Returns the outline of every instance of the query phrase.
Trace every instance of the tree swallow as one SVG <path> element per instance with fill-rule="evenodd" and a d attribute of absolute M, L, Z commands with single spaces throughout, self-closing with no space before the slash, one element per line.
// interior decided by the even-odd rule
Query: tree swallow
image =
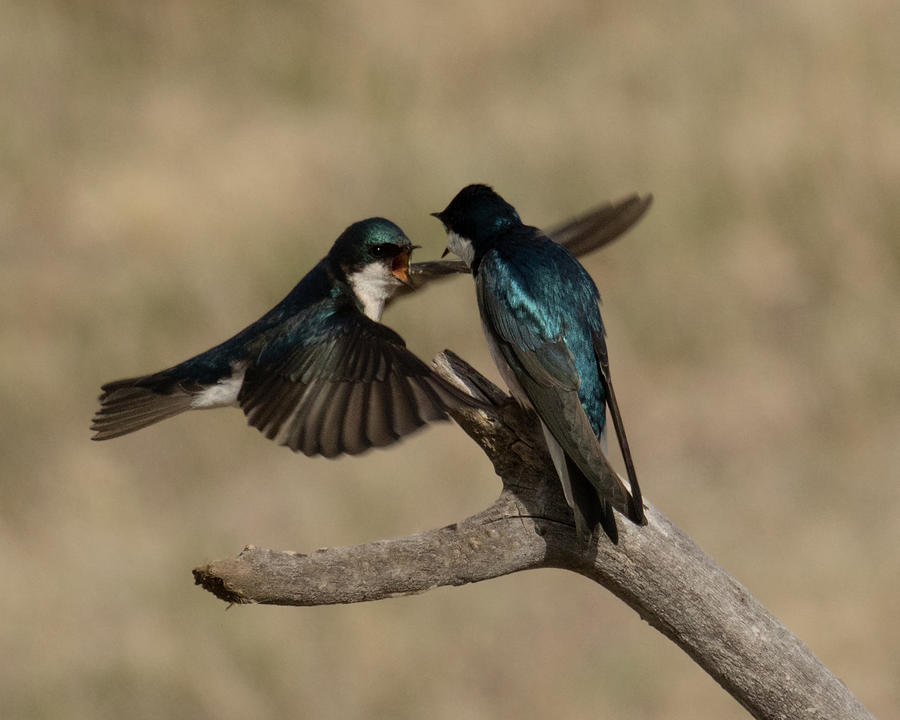
<path fill-rule="evenodd" d="M 387 446 L 431 421 L 446 420 L 448 407 L 478 406 L 477 401 L 441 378 L 406 348 L 403 338 L 379 322 L 386 300 L 408 281 L 409 259 L 414 246 L 398 226 L 384 218 L 372 218 L 350 225 L 335 242 L 328 254 L 303 278 L 283 300 L 254 323 L 221 344 L 168 369 L 148 375 L 103 384 L 99 409 L 92 420 L 93 440 L 103 440 L 127 434 L 187 410 L 240 406 L 251 424 L 270 439 L 311 456 L 355 455 L 373 446 Z"/>
<path fill-rule="evenodd" d="M 642 499 L 610 377 L 604 328 L 599 310 L 599 293 L 591 277 L 571 253 L 535 227 L 524 225 L 515 209 L 487 185 L 470 185 L 461 190 L 444 211 L 432 214 L 442 221 L 448 236 L 448 250 L 459 256 L 473 272 L 482 324 L 492 356 L 513 397 L 536 411 L 568 504 L 573 510 L 578 534 L 587 541 L 599 523 L 614 544 L 619 539 L 611 505 L 623 509 L 634 523 L 645 524 Z M 608 405 L 628 473 L 630 490 L 610 466 L 604 454 L 607 409 Z"/>
<path fill-rule="evenodd" d="M 564 246 L 576 257 L 600 248 L 617 239 L 641 219 L 652 203 L 652 195 L 641 196 L 634 194 L 616 201 L 602 203 L 574 217 L 553 226 L 544 232 L 554 241 Z M 388 300 L 388 304 L 413 292 L 430 282 L 472 272 L 464 261 L 442 260 L 418 262 L 409 265 L 409 283 L 399 288 Z"/>

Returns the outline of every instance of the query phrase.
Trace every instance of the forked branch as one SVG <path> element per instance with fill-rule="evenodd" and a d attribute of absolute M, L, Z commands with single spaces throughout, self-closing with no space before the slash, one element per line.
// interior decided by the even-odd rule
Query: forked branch
<path fill-rule="evenodd" d="M 314 605 L 358 602 L 423 592 L 435 587 L 476 582 L 531 568 L 550 567 L 574 570 L 607 588 L 683 649 L 756 718 L 813 718 L 851 720 L 871 717 L 848 689 L 792 633 L 654 507 L 647 504 L 647 525 L 641 528 L 619 517 L 619 545 L 613 546 L 601 532 L 587 546 L 579 540 L 535 419 L 449 350 L 434 361 L 440 373 L 493 403 L 492 412 L 464 411 L 454 418 L 487 454 L 504 485 L 501 494 L 490 507 L 458 523 L 402 538 L 321 550 L 308 555 L 249 546 L 236 558 L 213 562 L 194 570 L 195 581 L 226 602 L 290 605 Z"/>

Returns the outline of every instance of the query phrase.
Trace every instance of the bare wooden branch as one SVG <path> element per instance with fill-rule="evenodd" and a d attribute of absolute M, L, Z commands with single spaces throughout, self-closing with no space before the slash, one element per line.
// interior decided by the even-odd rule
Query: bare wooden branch
<path fill-rule="evenodd" d="M 489 508 L 456 524 L 402 538 L 321 550 L 307 555 L 248 546 L 237 558 L 214 562 L 194 570 L 195 581 L 227 602 L 308 605 L 358 602 L 423 592 L 434 587 L 476 582 L 531 568 L 552 567 L 573 570 L 604 586 L 638 612 L 642 618 L 680 646 L 756 718 L 813 718 L 851 720 L 871 717 L 850 691 L 813 655 L 811 651 L 680 530 L 647 503 L 647 525 L 641 528 L 619 517 L 619 543 L 614 547 L 601 532 L 589 545 L 580 542 L 534 417 L 448 350 L 434 362 L 441 374 L 494 403 L 495 412 L 462 411 L 454 418 L 488 455 L 503 483 L 502 493 Z"/>

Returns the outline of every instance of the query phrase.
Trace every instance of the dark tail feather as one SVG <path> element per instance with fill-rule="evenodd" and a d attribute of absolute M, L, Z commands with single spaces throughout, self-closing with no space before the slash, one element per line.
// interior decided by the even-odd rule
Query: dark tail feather
<path fill-rule="evenodd" d="M 580 538 L 586 542 L 590 540 L 598 524 L 602 527 L 605 533 L 613 544 L 618 544 L 618 533 L 613 511 L 611 505 L 607 500 L 600 498 L 597 491 L 577 465 L 567 455 L 566 460 L 573 498 L 573 510 L 575 517 L 576 530 Z"/>
<path fill-rule="evenodd" d="M 599 523 L 610 540 L 615 546 L 618 542 L 618 533 L 613 511 L 611 506 L 606 500 L 599 500 L 599 507 L 600 512 L 599 517 Z"/>
<path fill-rule="evenodd" d="M 91 428 L 94 432 L 91 440 L 106 440 L 133 432 L 190 409 L 191 405 L 191 395 L 172 383 L 170 379 L 153 376 L 143 376 L 111 382 L 102 386 L 102 393 L 99 397 L 100 408 L 93 417 Z"/>
<path fill-rule="evenodd" d="M 630 520 L 639 525 L 646 525 L 647 521 L 644 513 L 642 495 L 638 482 L 629 444 L 611 380 L 605 343 L 602 334 L 595 334 L 594 339 L 594 346 L 600 372 L 600 377 L 607 396 L 607 404 L 625 465 L 630 487 L 630 493 L 628 500 L 627 514 Z"/>

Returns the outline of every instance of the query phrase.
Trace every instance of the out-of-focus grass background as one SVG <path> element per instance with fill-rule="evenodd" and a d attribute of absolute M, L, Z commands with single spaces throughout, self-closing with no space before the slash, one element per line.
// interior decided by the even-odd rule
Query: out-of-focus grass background
<path fill-rule="evenodd" d="M 311 609 L 225 608 L 192 584 L 192 566 L 238 552 L 245 542 L 299 550 L 400 535 L 456 520 L 487 505 L 499 489 L 488 463 L 455 426 L 434 427 L 390 450 L 334 462 L 297 456 L 262 439 L 236 410 L 189 414 L 121 440 L 92 444 L 87 428 L 101 381 L 158 369 L 223 340 L 280 299 L 350 222 L 377 213 L 394 219 L 420 244 L 419 259 L 435 258 L 445 242 L 439 224 L 428 216 L 469 181 L 491 182 L 534 224 L 548 224 L 633 190 L 655 193 L 653 211 L 625 240 L 585 261 L 604 294 L 613 368 L 645 493 L 795 631 L 877 716 L 890 717 L 900 705 L 900 321 L 900 64 L 898 7 L 882 1 L 622 4 L 566 1 L 527 6 L 511 2 L 414 3 L 10 2 L 0 4 L 0 363 L 0 543 L 1 710 L 3 718 L 502 717 L 740 718 L 745 712 L 683 654 L 608 593 L 573 575 L 547 571 L 368 605 Z M 385 318 L 423 358 L 449 346 L 489 370 L 469 279 L 462 278 L 397 305 Z"/>

